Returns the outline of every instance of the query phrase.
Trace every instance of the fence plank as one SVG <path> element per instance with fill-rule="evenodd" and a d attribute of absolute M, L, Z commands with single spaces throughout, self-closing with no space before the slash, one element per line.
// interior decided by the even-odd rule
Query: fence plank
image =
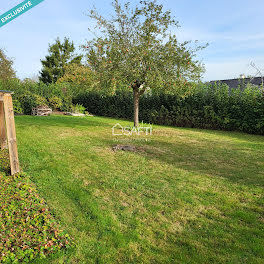
<path fill-rule="evenodd" d="M 3 99 L 2 101 L 0 97 L 0 139 L 1 149 L 6 149 L 7 147 L 7 143 L 6 132 L 5 123 L 4 110 L 4 106 Z"/>
<path fill-rule="evenodd" d="M 10 160 L 11 172 L 12 175 L 17 173 L 20 172 L 18 155 L 17 146 L 16 135 L 15 124 L 13 107 L 11 94 L 4 94 L 4 109 L 5 115 L 6 127 L 8 143 Z"/>

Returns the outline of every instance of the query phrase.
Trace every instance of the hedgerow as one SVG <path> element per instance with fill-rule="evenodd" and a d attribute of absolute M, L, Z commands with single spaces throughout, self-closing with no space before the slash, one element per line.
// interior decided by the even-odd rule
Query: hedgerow
<path fill-rule="evenodd" d="M 68 234 L 62 232 L 56 223 L 52 214 L 45 202 L 39 197 L 35 188 L 28 177 L 24 174 L 21 174 L 13 176 L 8 175 L 7 173 L 9 169 L 8 160 L 8 153 L 5 151 L 0 151 L 0 237 L 0 263 L 28 263 L 36 257 L 44 258 L 48 255 L 61 249 L 70 247 L 71 241 Z"/>
<path fill-rule="evenodd" d="M 6 81 L 0 80 L 0 90 L 8 90 L 13 92 L 14 109 L 15 113 L 31 114 L 32 108 L 37 106 L 44 105 L 50 106 L 52 109 L 56 109 L 64 111 L 69 111 L 72 106 L 72 94 L 76 87 L 72 84 L 66 83 L 60 83 L 47 85 L 41 82 L 35 82 L 30 80 L 26 80 L 22 81 L 18 79 L 11 79 Z"/>
<path fill-rule="evenodd" d="M 162 93 L 143 96 L 140 100 L 140 108 L 139 115 L 141 120 L 147 123 L 151 123 L 163 125 L 226 130 L 242 131 L 248 133 L 264 135 L 264 100 L 263 91 L 258 87 L 250 86 L 243 90 L 237 89 L 230 89 L 225 85 L 210 85 L 200 84 L 187 94 L 166 94 Z M 133 119 L 133 97 L 132 93 L 124 92 L 119 91 L 112 95 L 95 92 L 88 92 L 80 94 L 73 99 L 73 102 L 81 104 L 86 107 L 89 112 L 96 115 L 121 118 L 129 119 Z"/>
<path fill-rule="evenodd" d="M 230 89 L 227 85 L 215 84 L 196 84 L 192 83 L 185 88 L 179 87 L 171 93 L 147 93 L 141 97 L 140 102 L 139 117 L 141 121 L 162 125 L 227 130 L 231 130 L 264 135 L 264 101 L 263 88 L 250 86 L 239 89 Z M 48 103 L 50 107 L 64 111 L 71 111 L 73 108 L 73 104 L 83 105 L 89 113 L 101 116 L 113 117 L 118 118 L 133 119 L 133 93 L 125 90 L 120 85 L 115 92 L 110 93 L 107 89 L 90 89 L 86 87 L 81 88 L 79 84 L 69 83 L 59 83 L 47 85 L 42 83 L 37 83 L 30 81 L 20 81 L 16 79 L 4 83 L 0 81 L 0 89 L 10 89 L 14 91 L 14 110 L 18 113 L 31 114 L 32 107 Z"/>

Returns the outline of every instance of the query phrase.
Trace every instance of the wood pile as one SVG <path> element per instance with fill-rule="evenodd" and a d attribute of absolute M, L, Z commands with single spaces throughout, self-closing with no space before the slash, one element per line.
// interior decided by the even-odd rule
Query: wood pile
<path fill-rule="evenodd" d="M 51 114 L 52 113 L 52 109 L 47 106 L 37 106 L 39 107 L 32 108 L 32 115 L 37 116 L 47 116 Z"/>

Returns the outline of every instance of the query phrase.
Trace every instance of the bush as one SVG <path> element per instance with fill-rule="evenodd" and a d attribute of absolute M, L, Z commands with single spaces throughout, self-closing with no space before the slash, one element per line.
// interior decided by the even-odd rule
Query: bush
<path fill-rule="evenodd" d="M 80 104 L 84 106 L 90 113 L 102 116 L 131 119 L 133 116 L 133 97 L 132 93 L 124 92 L 118 92 L 114 95 L 108 95 L 103 93 L 97 92 L 85 92 L 87 93 L 82 93 L 72 99 L 74 104 Z"/>
<path fill-rule="evenodd" d="M 229 89 L 228 86 L 219 84 L 212 85 L 199 84 L 191 91 L 184 94 L 153 94 L 150 96 L 142 96 L 140 100 L 140 119 L 148 123 L 153 123 L 163 125 L 212 129 L 233 130 L 256 134 L 264 135 L 264 99 L 263 92 L 258 87 L 250 86 L 243 90 L 235 89 Z M 96 115 L 129 119 L 133 119 L 133 97 L 132 93 L 126 92 L 118 92 L 114 95 L 106 95 L 101 93 L 87 92 L 74 97 L 73 101 L 76 105 L 78 103 L 85 106 L 89 112 Z"/>
<path fill-rule="evenodd" d="M 69 95 L 68 97 L 64 97 L 62 103 L 62 105 L 60 109 L 61 111 L 65 111 L 66 112 L 71 111 L 72 105 L 72 99 Z"/>
<path fill-rule="evenodd" d="M 35 107 L 43 105 L 48 105 L 48 104 L 47 100 L 43 97 L 39 95 L 31 93 L 32 92 L 28 92 L 21 96 L 20 101 L 21 104 L 25 114 L 31 114 L 33 106 L 34 107 Z"/>
<path fill-rule="evenodd" d="M 18 79 L 11 79 L 6 81 L 0 80 L 0 90 L 9 90 L 14 92 L 13 96 L 13 100 L 17 102 L 22 109 L 22 112 L 26 114 L 31 114 L 31 108 L 41 105 L 48 105 L 54 109 L 59 109 L 63 111 L 70 111 L 72 104 L 72 95 L 75 88 L 74 84 L 64 83 L 59 83 L 47 85 L 41 82 L 39 83 L 33 81 L 29 79 L 22 81 Z M 17 113 L 21 113 L 21 109 L 16 109 Z"/>
<path fill-rule="evenodd" d="M 73 105 L 71 109 L 71 110 L 73 113 L 77 113 L 84 114 L 86 109 L 85 107 L 79 104 L 75 104 L 77 105 Z"/>
<path fill-rule="evenodd" d="M 62 107 L 63 103 L 62 104 L 62 99 L 57 96 L 54 96 L 48 99 L 49 103 L 49 105 L 53 110 L 60 109 Z"/>
<path fill-rule="evenodd" d="M 23 109 L 21 103 L 17 100 L 13 100 L 13 109 L 15 114 L 23 114 Z"/>
<path fill-rule="evenodd" d="M 215 129 L 234 130 L 257 134 L 264 134 L 264 107 L 263 92 L 257 87 L 251 86 L 241 89 L 230 89 L 228 86 L 219 84 L 191 84 L 187 87 L 179 87 L 174 94 L 158 93 L 151 92 L 142 96 L 140 100 L 140 119 L 145 122 L 166 125 Z M 84 92 L 73 83 L 59 83 L 47 85 L 42 83 L 38 83 L 28 80 L 22 82 L 17 79 L 13 79 L 4 82 L 0 81 L 0 88 L 14 91 L 14 101 L 16 100 L 16 111 L 20 113 L 22 107 L 24 114 L 31 114 L 31 108 L 43 104 L 48 104 L 47 99 L 53 109 L 58 108 L 63 111 L 78 111 L 84 112 L 84 108 L 76 109 L 72 104 L 78 104 L 86 108 L 90 113 L 101 116 L 130 119 L 133 119 L 133 96 L 132 91 L 123 91 L 117 90 L 113 95 L 102 91 L 97 91 L 89 89 Z"/>

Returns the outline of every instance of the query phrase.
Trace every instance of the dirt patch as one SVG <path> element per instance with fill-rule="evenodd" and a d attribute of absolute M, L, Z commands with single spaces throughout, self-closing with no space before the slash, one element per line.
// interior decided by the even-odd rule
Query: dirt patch
<path fill-rule="evenodd" d="M 114 146 L 113 145 L 112 149 L 114 152 L 118 151 L 122 150 L 120 151 L 125 151 L 134 152 L 143 151 L 143 148 L 142 147 L 138 147 L 131 145 L 121 145 L 119 144 Z"/>
<path fill-rule="evenodd" d="M 52 115 L 65 115 L 65 112 L 58 111 L 54 111 L 53 110 Z"/>

